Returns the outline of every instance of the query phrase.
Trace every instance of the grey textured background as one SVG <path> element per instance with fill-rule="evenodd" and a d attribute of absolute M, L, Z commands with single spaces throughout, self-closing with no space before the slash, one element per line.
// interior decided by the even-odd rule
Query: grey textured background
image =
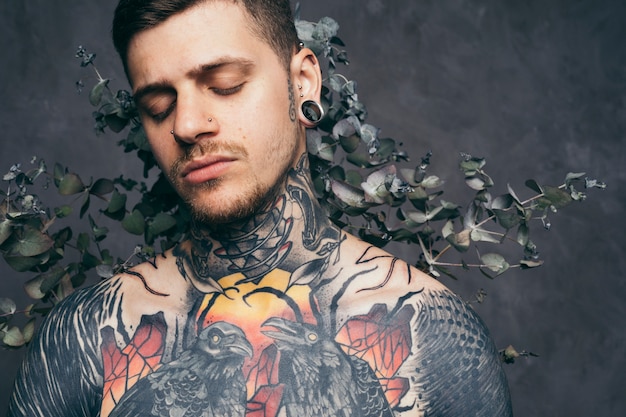
<path fill-rule="evenodd" d="M 609 183 L 607 191 L 594 191 L 586 202 L 569 207 L 552 217 L 553 230 L 547 233 L 538 227 L 534 236 L 547 262 L 541 269 L 526 272 L 510 271 L 492 282 L 471 272 L 458 281 L 442 280 L 465 298 L 482 286 L 489 294 L 487 302 L 476 307 L 491 329 L 498 346 L 513 345 L 542 355 L 507 367 L 516 416 L 626 416 L 626 332 L 624 236 L 626 97 L 626 3 L 616 0 L 500 0 L 366 0 L 360 1 L 302 0 L 302 17 L 311 20 L 327 15 L 337 18 L 352 61 L 348 74 L 359 82 L 359 94 L 370 110 L 369 121 L 383 129 L 383 134 L 403 141 L 410 154 L 417 158 L 431 148 L 434 153 L 432 171 L 447 179 L 451 199 L 462 199 L 461 179 L 456 169 L 457 152 L 463 151 L 488 158 L 488 171 L 496 181 L 496 192 L 506 192 L 506 182 L 521 190 L 524 180 L 531 177 L 546 183 L 559 183 L 567 171 L 584 171 Z M 72 56 L 79 43 L 98 53 L 98 68 L 120 88 L 125 85 L 123 74 L 113 54 L 108 34 L 113 2 L 74 0 L 2 0 L 0 7 L 0 133 L 0 170 L 6 171 L 15 161 L 27 164 L 33 154 L 71 166 L 85 178 L 136 174 L 136 163 L 107 142 L 115 138 L 94 136 L 87 97 L 76 95 L 73 82 L 86 76 Z M 0 351 L 0 410 L 4 410 L 21 351 Z M 23 278 L 1 265 L 0 294 L 19 297 Z M 414 247 L 399 249 L 403 256 L 411 258 Z"/>

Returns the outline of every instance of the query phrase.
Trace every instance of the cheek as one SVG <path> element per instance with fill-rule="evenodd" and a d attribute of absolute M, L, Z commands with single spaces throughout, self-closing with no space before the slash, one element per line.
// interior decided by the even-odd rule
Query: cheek
<path fill-rule="evenodd" d="M 168 142 L 168 138 L 162 138 L 158 140 L 152 139 L 147 139 L 150 146 L 150 149 L 161 169 L 168 169 L 168 168 L 172 161 L 170 160 L 175 157 L 172 152 L 172 146 Z M 149 138 L 154 137 L 146 132 Z M 169 138 L 173 142 L 174 142 L 173 138 Z"/>
<path fill-rule="evenodd" d="M 284 125 L 291 122 L 290 115 L 291 101 L 289 95 L 288 82 L 285 74 L 285 78 L 279 78 L 279 76 L 268 77 L 255 84 L 249 86 L 250 93 L 238 103 L 238 108 L 234 108 L 235 111 L 245 109 L 242 114 L 251 122 L 262 126 L 268 128 Z"/>

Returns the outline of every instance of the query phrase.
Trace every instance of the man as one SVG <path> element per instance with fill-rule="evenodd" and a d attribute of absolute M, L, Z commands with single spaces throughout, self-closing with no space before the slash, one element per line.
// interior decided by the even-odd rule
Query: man
<path fill-rule="evenodd" d="M 122 0 L 116 11 L 112 35 L 125 67 L 152 150 L 161 168 L 195 216 L 189 238 L 170 251 L 119 276 L 69 296 L 50 314 L 32 345 L 18 377 L 9 416 L 395 416 L 510 416 L 509 392 L 496 351 L 480 318 L 441 284 L 385 252 L 355 238 L 334 226 L 316 203 L 308 172 L 305 132 L 321 115 L 319 104 L 322 79 L 315 54 L 299 45 L 287 0 Z"/>

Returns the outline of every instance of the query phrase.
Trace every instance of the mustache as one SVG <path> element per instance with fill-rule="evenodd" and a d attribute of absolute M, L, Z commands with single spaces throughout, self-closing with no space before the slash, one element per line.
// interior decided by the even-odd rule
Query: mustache
<path fill-rule="evenodd" d="M 207 141 L 203 142 L 200 142 L 185 148 L 183 155 L 178 158 L 171 164 L 171 168 L 170 170 L 174 178 L 178 177 L 185 164 L 190 163 L 193 159 L 203 157 L 204 155 L 215 154 L 244 157 L 244 158 L 248 156 L 247 150 L 244 146 L 237 144 L 214 142 L 216 141 Z"/>

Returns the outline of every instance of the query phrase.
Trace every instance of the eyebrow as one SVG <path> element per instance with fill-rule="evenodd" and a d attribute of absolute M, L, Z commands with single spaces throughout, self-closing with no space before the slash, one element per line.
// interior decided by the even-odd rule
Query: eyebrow
<path fill-rule="evenodd" d="M 212 73 L 225 68 L 234 67 L 245 75 L 250 73 L 254 66 L 253 61 L 243 58 L 230 57 L 226 56 L 207 64 L 203 64 L 187 72 L 186 77 L 193 78 L 203 75 Z M 136 104 L 139 104 L 142 98 L 152 93 L 172 90 L 171 84 L 166 81 L 157 81 L 138 88 L 133 95 L 134 100 Z"/>

